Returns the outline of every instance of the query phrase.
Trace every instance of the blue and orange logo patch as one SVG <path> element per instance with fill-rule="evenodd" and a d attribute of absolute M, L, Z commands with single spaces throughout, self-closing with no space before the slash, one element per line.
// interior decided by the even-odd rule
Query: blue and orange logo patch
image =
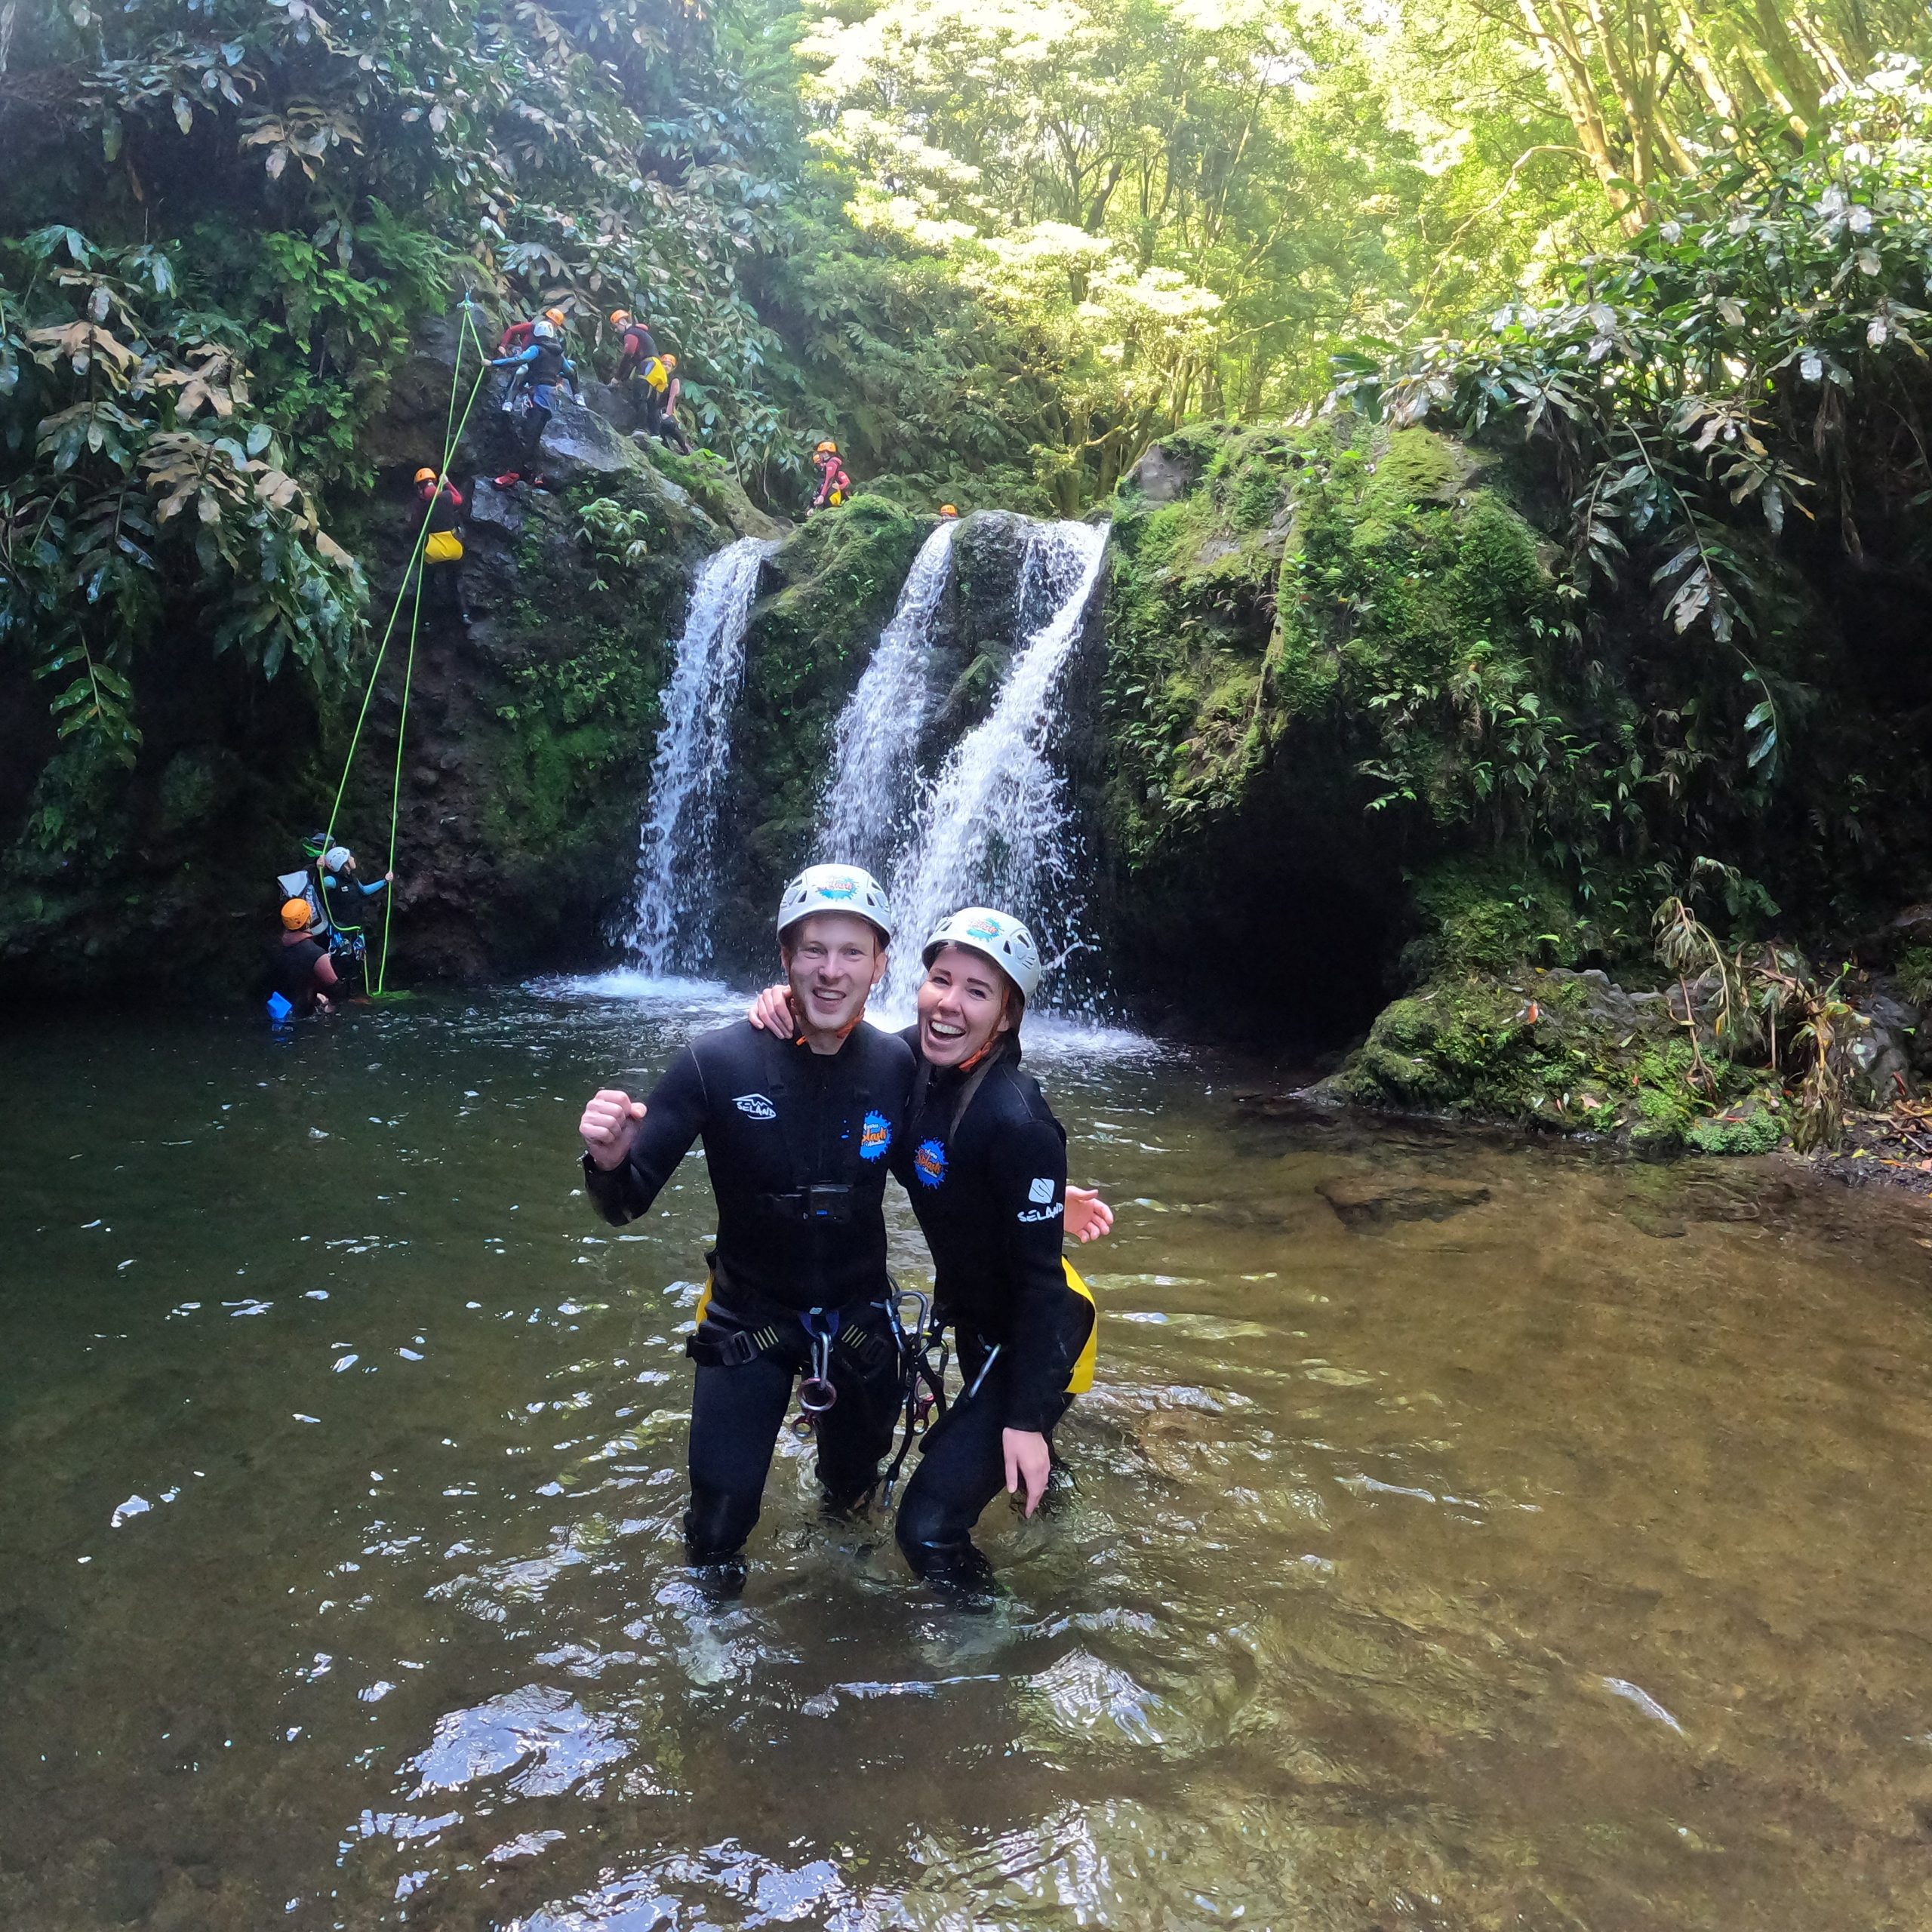
<path fill-rule="evenodd" d="M 923 1142 L 915 1152 L 913 1164 L 917 1178 L 925 1186 L 936 1187 L 944 1181 L 948 1159 L 943 1144 L 935 1139 Z"/>
<path fill-rule="evenodd" d="M 873 1161 L 883 1157 L 889 1147 L 892 1133 L 891 1122 L 877 1111 L 867 1113 L 861 1128 L 860 1152 L 862 1158 Z"/>

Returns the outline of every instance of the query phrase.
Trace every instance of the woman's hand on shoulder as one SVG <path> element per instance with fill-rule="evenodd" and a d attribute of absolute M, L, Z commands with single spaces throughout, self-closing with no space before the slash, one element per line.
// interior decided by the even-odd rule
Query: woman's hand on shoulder
<path fill-rule="evenodd" d="M 1083 1244 L 1105 1237 L 1111 1230 L 1115 1220 L 1112 1211 L 1101 1198 L 1097 1189 L 1080 1189 L 1069 1183 L 1065 1190 L 1065 1226 L 1067 1234 Z"/>
<path fill-rule="evenodd" d="M 747 1011 L 746 1017 L 752 1026 L 783 1038 L 790 1038 L 795 1030 L 795 1020 L 791 1008 L 789 989 L 783 984 L 768 986 L 758 994 Z"/>

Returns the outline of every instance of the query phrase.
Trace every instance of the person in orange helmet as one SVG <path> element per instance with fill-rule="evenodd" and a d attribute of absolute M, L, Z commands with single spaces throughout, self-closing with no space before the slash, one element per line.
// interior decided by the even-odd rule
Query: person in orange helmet
<path fill-rule="evenodd" d="M 282 903 L 280 916 L 281 932 L 269 948 L 269 1011 L 276 1020 L 332 1010 L 329 995 L 337 989 L 339 981 L 327 949 L 318 935 L 315 910 L 305 897 L 292 897 Z"/>
<path fill-rule="evenodd" d="M 609 319 L 612 328 L 617 332 L 620 349 L 620 358 L 612 379 L 614 384 L 621 386 L 630 381 L 658 353 L 649 326 L 624 309 L 611 311 Z"/>
<path fill-rule="evenodd" d="M 678 373 L 678 357 L 667 352 L 657 359 L 663 378 L 663 386 L 648 392 L 646 426 L 667 446 L 686 456 L 691 453 L 691 445 L 676 418 L 676 411 L 681 391 L 681 380 Z"/>
<path fill-rule="evenodd" d="M 465 626 L 470 621 L 462 594 L 460 567 L 465 549 L 457 529 L 464 508 L 463 494 L 450 480 L 426 466 L 415 472 L 415 497 L 421 508 L 418 530 L 422 540 L 419 563 L 424 600 L 432 613 L 453 614 Z"/>
<path fill-rule="evenodd" d="M 810 512 L 842 506 L 852 491 L 851 479 L 843 466 L 835 441 L 828 438 L 820 441 L 813 454 L 819 479 L 817 489 L 810 507 Z"/>

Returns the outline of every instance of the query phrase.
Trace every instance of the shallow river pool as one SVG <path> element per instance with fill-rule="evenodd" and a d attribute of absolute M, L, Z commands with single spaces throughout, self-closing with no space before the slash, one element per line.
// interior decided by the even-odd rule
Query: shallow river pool
<path fill-rule="evenodd" d="M 1075 1143 L 1072 1168 L 1117 1204 L 1115 1238 L 1081 1257 L 1103 1311 L 1099 1381 L 1061 1431 L 1067 1478 L 1033 1524 L 996 1503 L 982 1530 L 1009 1594 L 980 1614 L 937 1602 L 909 1580 L 885 1526 L 820 1522 L 804 1447 L 786 1436 L 740 1604 L 707 1609 L 679 1567 L 688 1321 L 710 1210 L 697 1158 L 648 1219 L 617 1235 L 589 1213 L 572 1149 L 583 1094 L 613 1075 L 641 1088 L 718 1001 L 571 987 L 365 1010 L 278 1043 L 255 1025 L 122 1017 L 16 1031 L 1 1042 L 0 1926 L 33 1932 L 386 1927 L 598 1932 L 679 1927 L 1777 1928 L 1924 1927 L 1932 1919 L 1932 1233 L 1923 1204 L 1841 1193 L 1765 1162 L 1630 1167 L 1563 1148 L 1270 1113 L 1256 1069 L 1115 1037 L 1053 1034 L 1034 1057 Z M 895 1265 L 918 1281 L 924 1251 L 895 1201 Z"/>

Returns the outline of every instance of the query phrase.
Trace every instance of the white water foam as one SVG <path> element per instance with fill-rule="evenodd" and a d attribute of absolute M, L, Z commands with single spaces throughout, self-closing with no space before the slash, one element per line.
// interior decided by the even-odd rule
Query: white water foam
<path fill-rule="evenodd" d="M 663 719 L 651 768 L 648 807 L 641 827 L 635 901 L 622 940 L 630 962 L 648 977 L 662 979 L 670 968 L 703 966 L 709 958 L 715 891 L 712 844 L 722 780 L 729 763 L 729 717 L 743 678 L 744 636 L 761 565 L 776 544 L 745 537 L 704 561 L 693 584 L 689 611 L 663 700 Z"/>
<path fill-rule="evenodd" d="M 949 580 L 956 521 L 942 521 L 921 546 L 905 581 L 894 613 L 835 728 L 832 767 L 821 808 L 814 854 L 884 873 L 910 829 L 909 808 L 915 795 L 915 759 L 919 737 L 931 712 L 934 695 L 928 655 L 934 623 Z"/>
<path fill-rule="evenodd" d="M 920 943 L 942 917 L 968 903 L 992 903 L 1028 921 L 1051 964 L 1054 947 L 1066 949 L 1078 921 L 1077 886 L 1064 783 L 1055 758 L 1061 677 L 1078 640 L 1106 558 L 1107 526 L 1063 522 L 1037 527 L 1030 539 L 1020 600 L 1023 611 L 1044 605 L 1048 614 L 1020 644 L 989 715 L 953 748 L 920 807 L 909 843 L 893 870 L 891 894 L 903 941 L 896 950 L 881 1004 L 888 1012 L 909 1013 L 921 975 Z"/>

